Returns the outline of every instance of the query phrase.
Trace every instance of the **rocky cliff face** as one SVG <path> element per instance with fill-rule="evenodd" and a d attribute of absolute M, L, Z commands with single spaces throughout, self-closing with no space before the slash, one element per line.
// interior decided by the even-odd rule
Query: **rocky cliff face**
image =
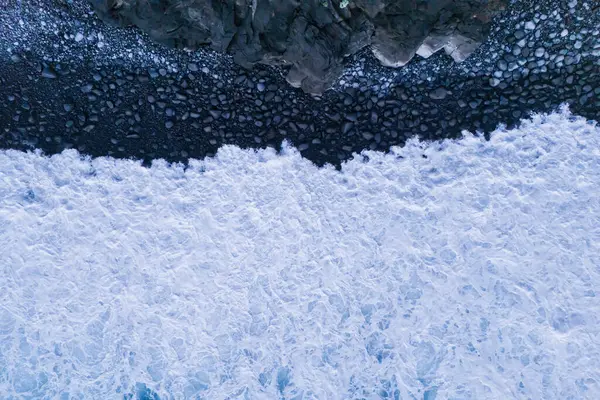
<path fill-rule="evenodd" d="M 484 40 L 489 30 L 491 17 L 504 8 L 506 0 L 350 0 L 348 3 L 338 0 L 90 0 L 100 18 L 122 26 L 134 25 L 146 32 L 153 38 L 170 46 L 194 49 L 200 46 L 209 46 L 218 51 L 231 53 L 237 63 L 249 68 L 256 63 L 291 65 L 287 77 L 288 83 L 311 93 L 322 93 L 340 73 L 343 59 L 370 44 L 374 55 L 386 66 L 399 67 L 409 62 L 416 54 L 426 58 L 443 48 L 457 63 L 465 60 Z"/>

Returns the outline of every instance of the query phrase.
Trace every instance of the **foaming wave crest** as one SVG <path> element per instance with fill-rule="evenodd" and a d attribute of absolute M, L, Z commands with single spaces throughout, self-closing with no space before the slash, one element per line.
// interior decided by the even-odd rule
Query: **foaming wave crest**
<path fill-rule="evenodd" d="M 82 157 L 73 150 L 52 157 L 14 151 L 0 151 L 0 390 L 3 399 L 417 399 L 600 398 L 600 304 L 597 293 L 600 282 L 600 127 L 563 112 L 531 118 L 518 129 L 495 131 L 489 143 L 468 133 L 463 140 L 424 144 L 414 141 L 387 154 L 367 152 L 344 164 L 342 171 L 315 167 L 288 146 L 280 153 L 223 147 L 215 158 L 191 162 L 187 168 L 158 161 L 147 169 L 135 161 Z"/>

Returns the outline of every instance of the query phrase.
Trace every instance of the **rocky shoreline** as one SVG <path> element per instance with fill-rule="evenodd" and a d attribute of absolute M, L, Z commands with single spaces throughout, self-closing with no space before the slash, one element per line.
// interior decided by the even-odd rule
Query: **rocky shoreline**
<path fill-rule="evenodd" d="M 0 12 L 0 44 L 9 51 L 0 54 L 0 147 L 24 150 L 40 149 L 51 155 L 71 147 L 93 156 L 134 157 L 148 162 L 156 158 L 179 161 L 213 155 L 222 144 L 234 144 L 243 147 L 278 147 L 287 139 L 318 166 L 327 163 L 337 165 L 364 149 L 386 150 L 414 136 L 429 140 L 460 136 L 463 130 L 487 133 L 502 123 L 512 127 L 531 112 L 550 111 L 567 102 L 573 112 L 589 119 L 600 120 L 600 17 L 591 2 L 514 1 L 503 15 L 493 22 L 489 37 L 465 62 L 458 64 L 442 52 L 425 59 L 418 56 L 400 70 L 382 67 L 366 48 L 346 60 L 341 77 L 333 82 L 332 88 L 316 98 L 286 83 L 287 68 L 256 64 L 251 71 L 238 66 L 231 57 L 206 50 L 192 52 L 166 49 L 135 29 L 110 27 L 99 21 L 85 1 L 64 1 L 59 8 L 54 0 L 36 0 L 25 3 L 14 1 Z"/>
<path fill-rule="evenodd" d="M 341 75 L 344 58 L 368 47 L 383 66 L 400 67 L 405 65 L 417 54 L 426 58 L 442 49 L 456 61 L 461 62 L 476 50 L 489 33 L 492 18 L 505 8 L 506 0 L 310 0 L 306 1 L 288 0 L 227 0 L 219 2 L 171 0 L 89 0 L 95 11 L 103 20 L 118 26 L 137 26 L 154 39 L 169 46 L 196 50 L 201 46 L 208 46 L 217 51 L 230 53 L 239 65 L 249 68 L 257 64 L 289 66 L 286 79 L 292 86 L 302 88 L 305 92 L 321 94 Z"/>

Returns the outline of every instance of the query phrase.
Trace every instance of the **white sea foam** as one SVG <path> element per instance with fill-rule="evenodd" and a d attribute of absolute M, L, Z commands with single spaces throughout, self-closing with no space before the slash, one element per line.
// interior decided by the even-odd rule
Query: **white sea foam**
<path fill-rule="evenodd" d="M 0 151 L 0 391 L 2 399 L 117 399 L 130 398 L 193 399 L 414 399 L 600 399 L 600 300 L 600 127 L 564 113 L 535 117 L 516 130 L 494 132 L 490 142 L 468 135 L 463 140 L 429 144 L 414 142 L 387 155 L 370 151 L 345 164 L 342 171 L 315 167 L 289 147 L 280 154 L 223 147 L 214 159 L 192 162 L 187 170 L 158 161 L 149 169 L 131 161 L 102 158 L 89 160 L 70 150 L 53 157 L 14 151 Z"/>

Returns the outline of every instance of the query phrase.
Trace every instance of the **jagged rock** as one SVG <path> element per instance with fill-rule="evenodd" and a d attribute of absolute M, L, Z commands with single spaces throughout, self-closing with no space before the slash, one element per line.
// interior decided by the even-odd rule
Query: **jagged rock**
<path fill-rule="evenodd" d="M 158 41 L 174 47 L 195 49 L 201 46 L 209 46 L 218 51 L 231 53 L 238 64 L 250 69 L 256 62 L 291 66 L 287 78 L 290 84 L 307 92 L 318 94 L 326 90 L 341 72 L 343 59 L 368 45 L 384 66 L 397 67 L 405 65 L 417 54 L 423 57 L 428 57 L 443 48 L 457 63 L 465 60 L 484 40 L 489 30 L 491 17 L 504 8 L 505 0 L 351 0 L 347 7 L 340 7 L 340 0 L 230 0 L 214 1 L 202 0 L 89 0 L 100 17 L 106 21 L 122 26 L 135 25 Z"/>

